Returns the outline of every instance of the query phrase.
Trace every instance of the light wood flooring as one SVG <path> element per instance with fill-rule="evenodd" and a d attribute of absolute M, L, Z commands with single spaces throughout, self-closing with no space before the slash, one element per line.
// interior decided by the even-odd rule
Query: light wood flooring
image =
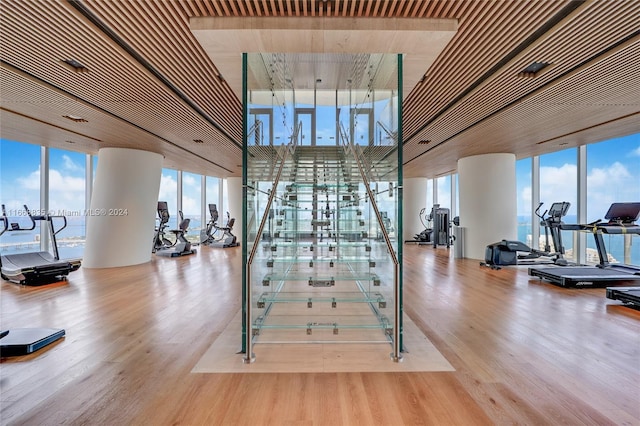
<path fill-rule="evenodd" d="M 241 282 L 241 248 L 221 249 L 201 247 L 196 255 L 174 259 L 157 257 L 143 265 L 112 269 L 82 269 L 71 274 L 69 282 L 39 287 L 22 287 L 4 281 L 1 285 L 1 329 L 42 326 L 66 328 L 66 338 L 37 353 L 23 357 L 3 359 L 0 368 L 0 424 L 24 425 L 78 424 L 96 425 L 511 425 L 640 425 L 640 312 L 605 298 L 605 289 L 564 289 L 527 277 L 526 268 L 506 268 L 496 271 L 478 267 L 478 261 L 454 259 L 447 249 L 408 245 L 404 246 L 404 311 L 454 367 L 456 372 L 416 373 L 259 373 L 197 374 L 190 371 L 240 308 Z"/>

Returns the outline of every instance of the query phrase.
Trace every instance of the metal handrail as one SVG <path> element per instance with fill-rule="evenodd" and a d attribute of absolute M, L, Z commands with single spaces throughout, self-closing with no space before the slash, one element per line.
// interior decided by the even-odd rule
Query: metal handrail
<path fill-rule="evenodd" d="M 297 139 L 302 128 L 302 121 L 299 121 L 299 122 L 295 124 L 292 133 L 290 137 L 290 141 L 293 145 L 297 145 L 301 145 L 301 143 L 299 144 Z"/>
<path fill-rule="evenodd" d="M 385 126 L 383 122 L 377 120 L 376 125 L 379 127 L 394 141 L 397 146 L 397 133 L 391 131 Z"/>
<path fill-rule="evenodd" d="M 247 258 L 246 271 L 246 300 L 247 302 L 245 314 L 245 323 L 247 328 L 245 336 L 245 355 L 243 359 L 243 363 L 250 363 L 254 361 L 255 357 L 252 351 L 252 341 L 253 335 L 252 331 L 251 318 L 252 289 L 251 288 L 251 266 L 259 245 L 258 243 L 261 239 L 262 234 L 266 223 L 268 219 L 269 213 L 284 166 L 287 159 L 287 154 L 293 154 L 296 144 L 292 142 L 283 147 L 284 151 L 281 156 L 281 163 L 275 178 L 271 192 L 270 192 L 266 207 L 259 226 L 255 241 L 253 245 L 250 253 Z"/>
<path fill-rule="evenodd" d="M 259 139 L 260 143 L 256 145 L 263 145 L 263 134 L 262 132 L 263 124 L 262 120 L 257 119 L 254 123 L 250 128 L 247 134 L 247 139 L 248 141 L 251 137 L 251 136 L 255 134 L 257 140 Z"/>
<path fill-rule="evenodd" d="M 379 224 L 388 249 L 394 265 L 394 299 L 396 310 L 394 318 L 393 351 L 391 355 L 392 359 L 396 362 L 400 362 L 402 359 L 400 343 L 400 316 L 401 312 L 399 303 L 400 289 L 399 285 L 400 279 L 400 273 L 399 262 L 394 249 L 389 235 L 384 225 L 383 219 L 376 202 L 368 180 L 365 173 L 358 154 L 352 144 L 347 144 L 343 143 L 345 150 L 350 150 L 355 159 L 369 199 Z"/>

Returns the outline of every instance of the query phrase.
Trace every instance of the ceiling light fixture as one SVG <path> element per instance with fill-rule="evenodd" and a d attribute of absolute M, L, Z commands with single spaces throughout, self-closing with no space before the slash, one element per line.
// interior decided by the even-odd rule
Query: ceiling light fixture
<path fill-rule="evenodd" d="M 192 141 L 198 144 L 203 144 L 204 142 L 203 140 L 199 139 L 195 139 Z"/>
<path fill-rule="evenodd" d="M 540 75 L 540 72 L 552 64 L 545 62 L 533 62 L 524 69 L 518 74 L 519 77 L 528 78 L 534 78 Z"/>
<path fill-rule="evenodd" d="M 431 143 L 431 140 L 420 140 L 418 143 L 418 144 L 423 145 L 425 145 Z"/>
<path fill-rule="evenodd" d="M 63 115 L 63 117 L 78 123 L 85 123 L 89 121 L 81 117 L 72 115 Z"/>
<path fill-rule="evenodd" d="M 85 73 L 89 72 L 88 68 L 84 65 L 78 61 L 74 59 L 65 59 L 60 62 L 68 68 L 77 73 Z"/>

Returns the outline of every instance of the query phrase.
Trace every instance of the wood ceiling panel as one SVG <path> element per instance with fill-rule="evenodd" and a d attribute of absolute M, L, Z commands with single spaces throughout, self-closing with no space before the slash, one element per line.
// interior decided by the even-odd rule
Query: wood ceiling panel
<path fill-rule="evenodd" d="M 425 64 L 425 78 L 404 99 L 405 160 L 423 153 L 430 145 L 416 145 L 420 139 L 432 139 L 434 144 L 449 141 L 406 165 L 406 176 L 433 176 L 455 169 L 458 156 L 470 152 L 493 152 L 497 149 L 510 149 L 520 157 L 560 149 L 560 142 L 572 145 L 597 141 L 600 137 L 638 131 L 631 118 L 640 97 L 638 79 L 628 68 L 637 66 L 638 53 L 633 39 L 620 48 L 615 45 L 639 32 L 640 24 L 640 1 L 519 0 L 515 1 L 453 0 L 192 0 L 90 0 L 68 1 L 14 0 L 3 2 L 0 23 L 0 46 L 4 67 L 2 75 L 2 135 L 17 135 L 21 129 L 36 144 L 50 134 L 52 147 L 75 130 L 61 118 L 60 111 L 86 112 L 102 141 L 98 143 L 88 137 L 71 148 L 93 152 L 101 143 L 126 144 L 127 134 L 130 146 L 161 146 L 167 162 L 188 171 L 202 173 L 215 158 L 233 171 L 217 170 L 220 176 L 236 175 L 241 156 L 241 103 L 188 28 L 190 17 L 293 17 L 312 16 L 349 17 L 444 18 L 458 19 L 458 32 L 432 64 Z M 518 78 L 516 74 L 533 61 L 552 61 L 553 67 L 534 79 Z M 60 64 L 60 59 L 77 58 L 90 68 L 88 73 L 74 73 Z M 9 90 L 17 75 L 30 82 Z M 39 116 L 32 126 L 25 125 L 30 115 Z M 194 144 L 193 139 L 203 139 L 203 144 Z"/>
<path fill-rule="evenodd" d="M 621 1 L 615 5 L 607 6 L 602 2 L 587 3 L 579 12 L 569 16 L 560 28 L 549 32 L 549 35 L 504 66 L 491 80 L 468 95 L 421 131 L 405 146 L 405 159 L 409 161 L 425 150 L 425 146 L 416 144 L 420 140 L 431 140 L 433 145 L 452 138 L 462 130 L 472 128 L 475 124 L 522 99 L 540 88 L 559 83 L 564 75 L 579 66 L 587 70 L 605 57 L 613 54 L 625 46 L 609 49 L 615 41 L 622 40 L 637 31 L 637 22 L 627 19 L 631 6 Z M 633 69 L 633 58 L 635 54 L 631 54 L 622 67 L 615 67 L 608 63 L 607 72 L 609 76 L 617 76 L 610 81 L 609 86 L 613 87 L 639 79 L 635 73 L 624 72 Z M 548 60 L 554 64 L 551 70 L 533 79 L 517 77 L 518 72 L 534 61 Z M 562 86 L 564 91 L 551 91 L 558 103 L 566 91 L 577 91 L 589 83 L 607 81 L 588 73 L 583 73 L 571 88 Z M 537 124 L 532 117 L 519 124 L 525 127 Z M 571 56 L 567 60 L 563 55 L 567 45 L 571 45 Z M 591 26 L 598 28 L 607 28 L 607 32 L 591 30 Z M 632 12 L 637 12 L 638 4 L 631 7 Z M 495 129 L 495 134 L 501 134 L 501 129 Z M 597 99 L 590 99 L 592 103 L 597 103 Z M 561 132 L 556 123 L 556 131 Z"/>
<path fill-rule="evenodd" d="M 481 122 L 471 130 L 461 133 L 445 143 L 438 145 L 439 139 L 426 146 L 416 145 L 405 149 L 405 160 L 427 151 L 432 164 L 441 164 L 440 169 L 430 171 L 435 175 L 445 172 L 444 168 L 452 164 L 452 156 L 458 158 L 488 152 L 515 152 L 524 157 L 575 146 L 592 141 L 588 137 L 601 139 L 626 134 L 640 132 L 640 105 L 639 101 L 640 85 L 636 70 L 640 67 L 640 39 L 600 61 L 596 65 L 577 71 L 561 81 L 524 99 L 515 105 L 496 114 Z M 425 173 L 419 161 L 406 164 L 405 174 L 410 177 L 414 173 Z M 616 130 L 615 122 L 620 117 L 625 117 L 621 125 L 625 132 Z M 627 119 L 636 116 L 635 122 Z"/>

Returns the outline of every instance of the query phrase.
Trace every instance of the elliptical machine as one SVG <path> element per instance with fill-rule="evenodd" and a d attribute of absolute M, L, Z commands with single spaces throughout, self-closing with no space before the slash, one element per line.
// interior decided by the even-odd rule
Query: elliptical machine
<path fill-rule="evenodd" d="M 175 235 L 175 240 L 172 242 L 164 237 L 164 230 L 169 219 L 168 207 L 166 202 L 158 202 L 158 213 L 161 222 L 156 232 L 156 236 L 154 239 L 154 251 L 157 255 L 169 257 L 177 257 L 196 253 L 196 249 L 191 247 L 191 243 L 185 237 L 190 223 L 190 219 L 185 219 L 181 211 L 179 211 L 180 219 L 179 227 L 169 231 Z M 156 248 L 158 243 L 161 243 L 160 248 Z"/>
<path fill-rule="evenodd" d="M 210 218 L 205 229 L 201 231 L 200 239 L 200 243 L 206 245 L 213 247 L 224 248 L 235 247 L 240 245 L 237 241 L 237 237 L 232 232 L 233 226 L 235 222 L 235 218 L 231 218 L 227 211 L 227 224 L 223 227 L 218 226 L 217 223 L 219 216 L 216 204 L 209 204 Z"/>
<path fill-rule="evenodd" d="M 485 250 L 485 261 L 480 263 L 481 266 L 487 266 L 493 269 L 500 269 L 501 266 L 538 263 L 552 263 L 561 266 L 566 266 L 568 263 L 564 256 L 565 251 L 563 246 L 561 234 L 561 228 L 563 224 L 562 219 L 567 213 L 570 206 L 570 202 L 556 202 L 546 211 L 541 214 L 539 212 L 544 203 L 540 203 L 535 211 L 536 216 L 540 219 L 540 225 L 544 227 L 545 237 L 545 243 L 544 250 L 533 249 L 523 242 L 512 240 L 504 240 L 488 245 Z M 550 238 L 553 245 L 553 251 L 549 242 Z"/>
<path fill-rule="evenodd" d="M 422 208 L 419 213 L 419 217 L 420 221 L 424 228 L 420 233 L 414 235 L 414 239 L 404 241 L 407 243 L 416 243 L 419 245 L 424 245 L 432 243 L 433 228 L 430 226 L 433 218 L 433 210 L 427 215 L 425 216 L 426 208 Z"/>

